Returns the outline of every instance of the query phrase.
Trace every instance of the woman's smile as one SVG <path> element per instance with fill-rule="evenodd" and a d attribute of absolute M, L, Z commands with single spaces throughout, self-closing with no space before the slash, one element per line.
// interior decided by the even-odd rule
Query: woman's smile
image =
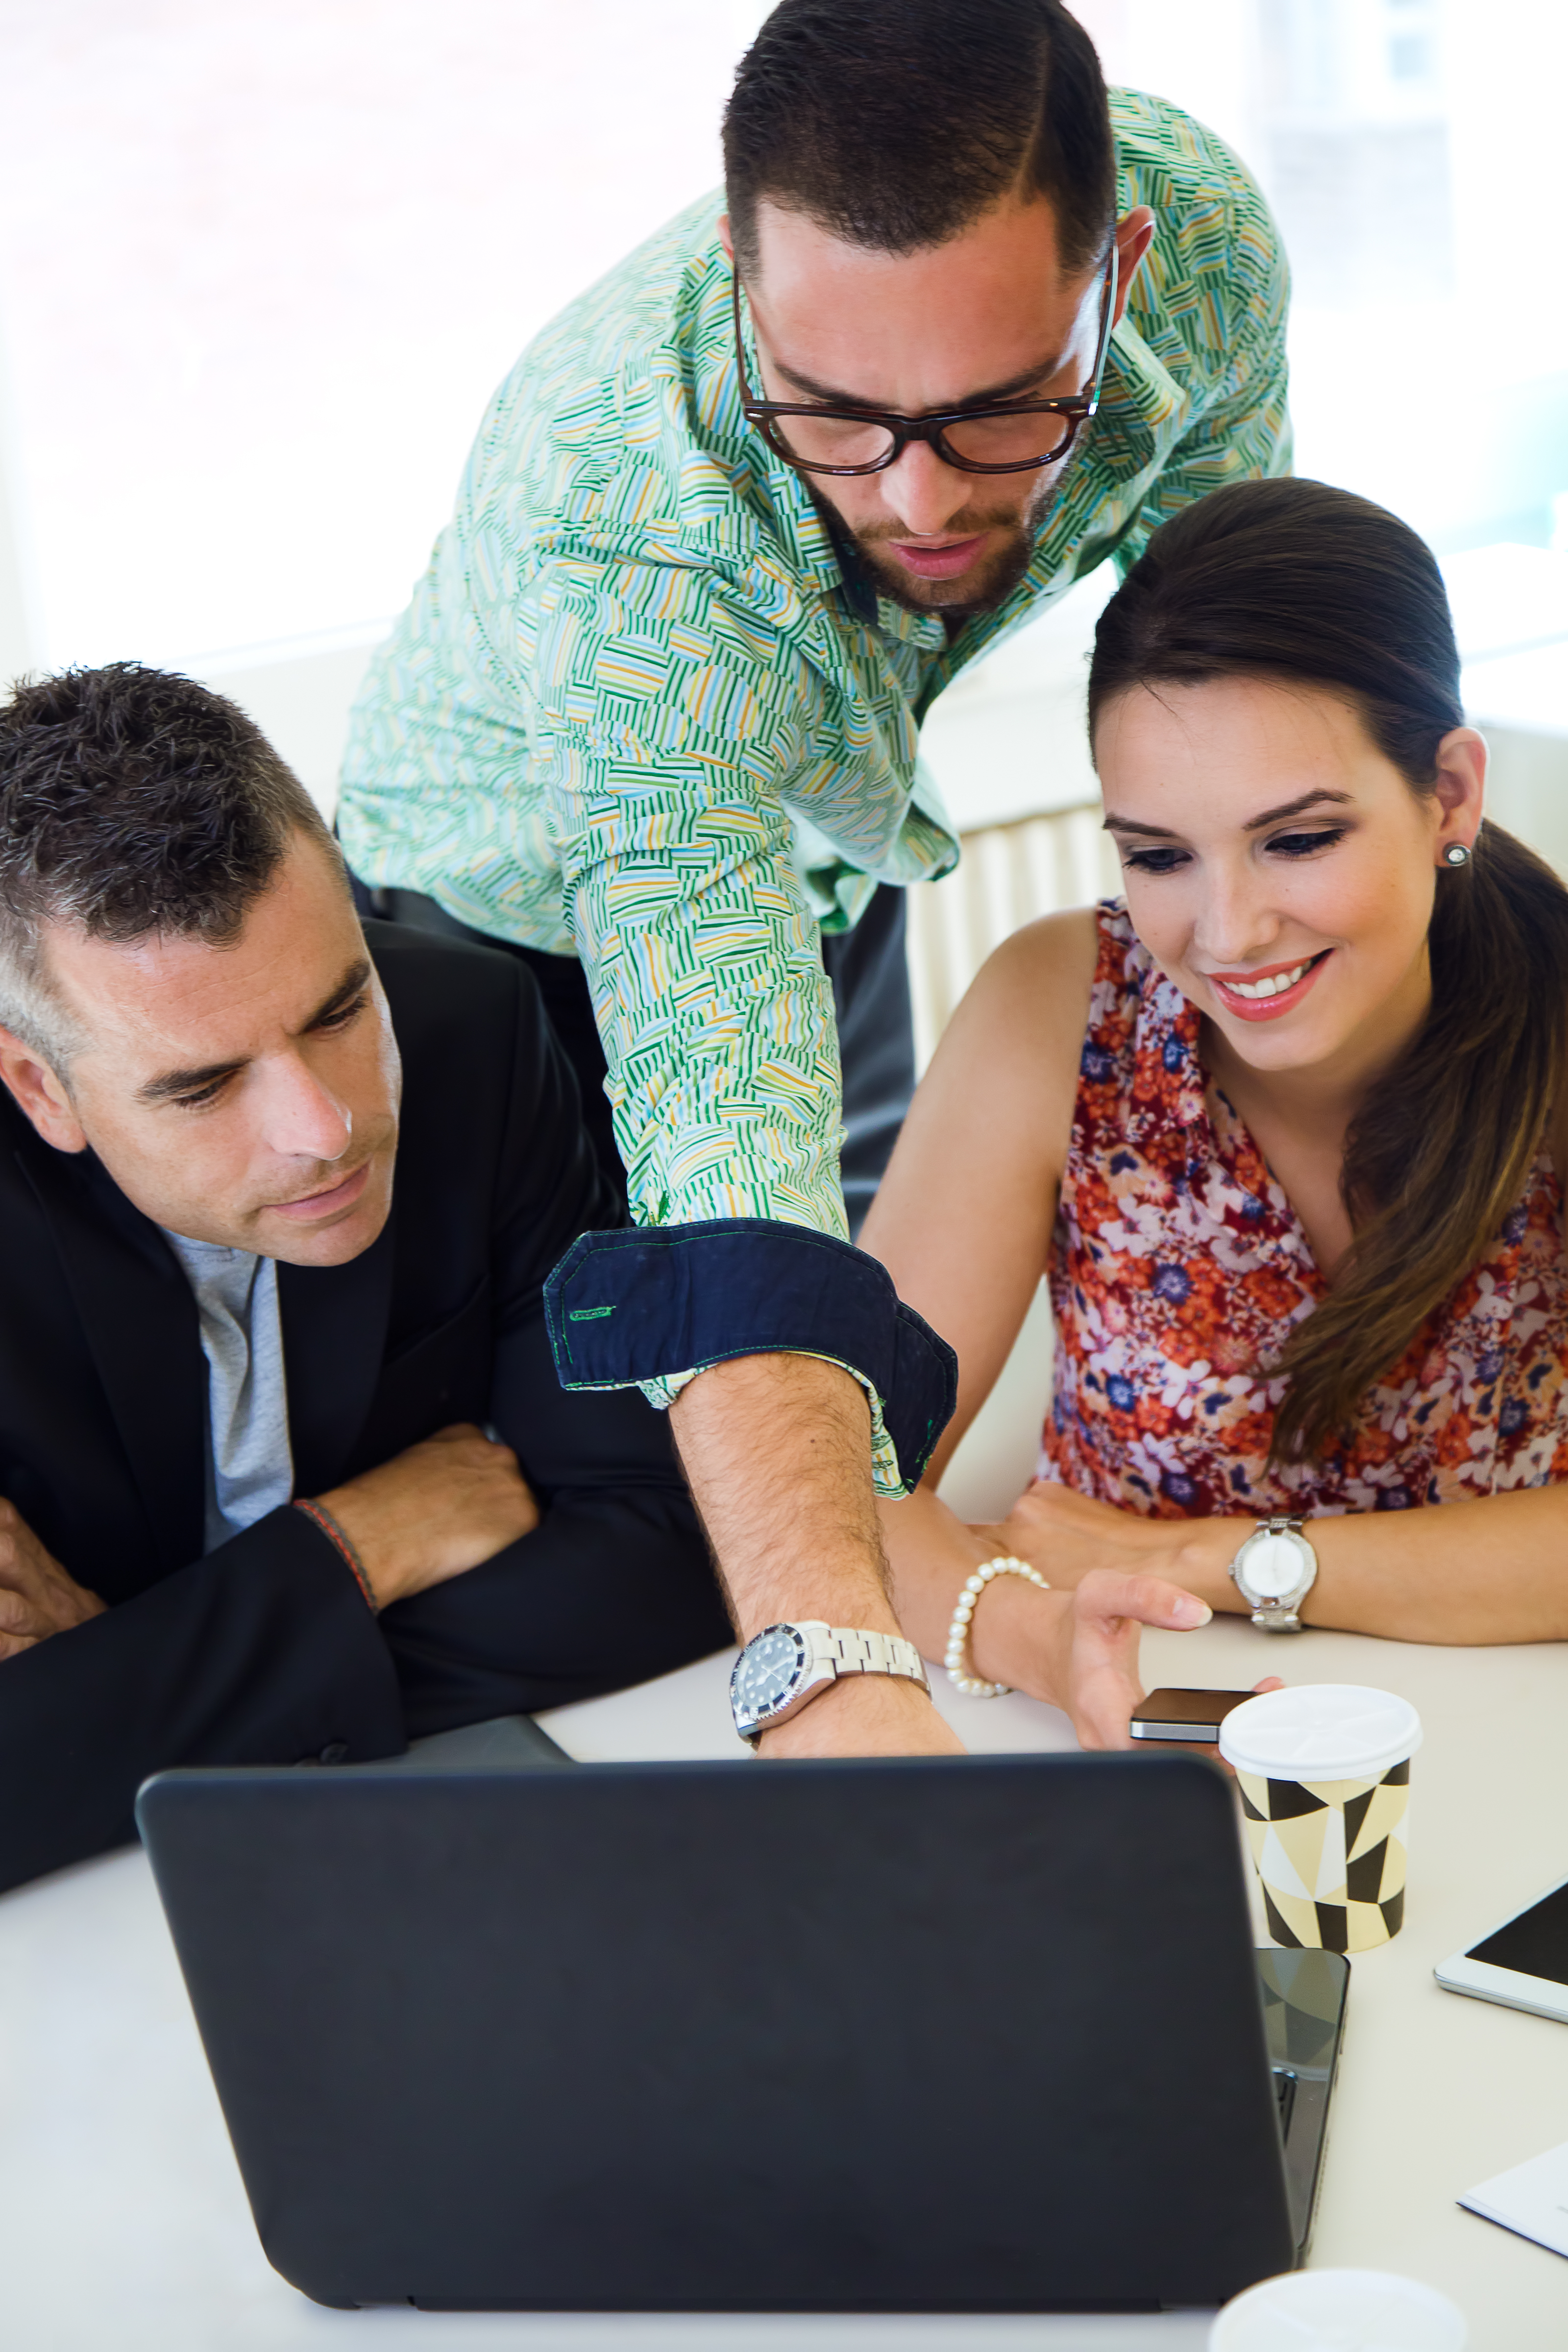
<path fill-rule="evenodd" d="M 1224 1009 L 1247 1021 L 1277 1020 L 1296 1008 L 1305 998 L 1333 949 L 1291 964 L 1265 967 L 1246 975 L 1214 973 L 1203 975 Z"/>

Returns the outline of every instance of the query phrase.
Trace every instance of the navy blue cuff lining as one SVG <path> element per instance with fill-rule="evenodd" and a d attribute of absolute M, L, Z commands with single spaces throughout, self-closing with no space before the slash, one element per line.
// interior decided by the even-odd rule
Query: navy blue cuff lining
<path fill-rule="evenodd" d="M 956 1403 L 957 1361 L 952 1348 L 900 1300 L 881 1264 L 846 1242 L 807 1228 L 759 1218 L 584 1234 L 544 1284 L 546 1320 L 559 1380 L 567 1390 L 617 1387 L 676 1377 L 731 1359 L 773 1352 L 808 1354 L 842 1363 L 873 1391 L 907 1486 L 917 1483 Z"/>

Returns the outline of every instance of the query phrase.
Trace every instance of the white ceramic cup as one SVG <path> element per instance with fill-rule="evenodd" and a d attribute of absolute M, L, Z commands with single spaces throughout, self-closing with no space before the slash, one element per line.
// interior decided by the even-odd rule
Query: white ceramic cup
<path fill-rule="evenodd" d="M 1225 1715 L 1220 1727 L 1219 1753 L 1237 1770 L 1251 1848 L 1261 1881 L 1270 1932 L 1280 1945 L 1359 1952 L 1389 1941 L 1404 1922 L 1410 1760 L 1422 1740 L 1416 1709 L 1394 1694 L 1353 1685 L 1298 1685 L 1255 1696 Z"/>
<path fill-rule="evenodd" d="M 1297 2272 L 1260 2283 L 1234 2299 L 1216 2315 L 1209 2338 L 1210 2352 L 1465 2352 L 1468 2338 L 1465 2316 L 1448 2298 L 1425 2284 L 1382 2272 L 1346 2269 Z"/>

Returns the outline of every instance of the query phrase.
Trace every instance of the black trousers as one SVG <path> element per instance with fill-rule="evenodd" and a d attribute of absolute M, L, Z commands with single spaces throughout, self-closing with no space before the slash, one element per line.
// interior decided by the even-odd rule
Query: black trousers
<path fill-rule="evenodd" d="M 851 1234 L 857 1235 L 884 1173 L 912 1095 L 915 1073 L 911 1008 L 906 959 L 906 894 L 902 888 L 880 884 L 860 922 L 846 933 L 823 938 L 823 961 L 832 987 L 839 1035 L 846 1130 L 841 1175 Z M 576 1075 L 588 1129 L 604 1169 L 625 1202 L 624 1173 L 614 1140 L 610 1108 L 604 1092 L 606 1065 L 586 982 L 579 961 L 499 940 L 461 924 L 425 894 L 395 887 L 372 889 L 351 876 L 355 901 L 361 914 L 459 937 L 510 953 L 527 963 L 537 980 L 548 1016 Z"/>

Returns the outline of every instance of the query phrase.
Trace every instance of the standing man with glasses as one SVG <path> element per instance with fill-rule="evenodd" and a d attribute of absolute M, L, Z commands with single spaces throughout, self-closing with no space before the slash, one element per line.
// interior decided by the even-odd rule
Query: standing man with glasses
<path fill-rule="evenodd" d="M 724 124 L 725 194 L 700 200 L 569 308 L 527 351 L 483 420 L 450 526 L 356 706 L 339 819 L 346 856 L 379 914 L 484 937 L 530 961 L 580 1078 L 601 1153 L 625 1181 L 633 1227 L 578 1243 L 552 1287 L 552 1339 L 568 1386 L 639 1384 L 670 1418 L 742 1640 L 767 1635 L 744 1661 L 738 1719 L 769 1755 L 952 1748 L 888 1601 L 874 1499 L 914 1485 L 952 1404 L 952 1357 L 848 1242 L 885 1167 L 913 1082 L 902 891 L 952 866 L 958 845 L 917 751 L 922 718 L 953 676 L 1111 555 L 1125 569 L 1165 515 L 1227 481 L 1287 471 L 1286 266 L 1268 209 L 1238 160 L 1204 127 L 1157 98 L 1105 89 L 1092 43 L 1056 0 L 780 0 L 740 67 Z"/>

